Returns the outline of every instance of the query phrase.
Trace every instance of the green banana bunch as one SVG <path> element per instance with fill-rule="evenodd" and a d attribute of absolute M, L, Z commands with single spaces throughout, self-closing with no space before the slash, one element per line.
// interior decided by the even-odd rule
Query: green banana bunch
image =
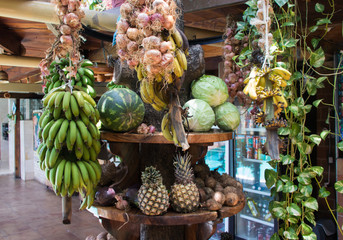
<path fill-rule="evenodd" d="M 40 128 L 39 132 L 39 136 L 42 142 L 37 151 L 39 155 L 40 166 L 45 172 L 45 176 L 51 183 L 56 194 L 63 196 L 71 196 L 75 192 L 80 192 L 86 201 L 82 208 L 91 206 L 94 200 L 95 188 L 100 180 L 101 176 L 101 167 L 97 160 L 97 156 L 100 151 L 101 146 L 100 141 L 100 134 L 97 124 L 99 121 L 99 113 L 96 107 L 96 103 L 89 91 L 93 84 L 94 78 L 93 72 L 88 67 L 92 65 L 91 61 L 85 60 L 80 65 L 77 75 L 79 78 L 76 82 L 85 82 L 88 88 L 73 87 L 72 85 L 63 83 L 59 86 L 50 90 L 43 99 L 44 110 L 38 123 Z M 65 59 L 58 62 L 53 62 L 50 68 L 51 76 L 48 76 L 50 82 L 59 80 L 61 72 L 67 76 L 66 66 L 70 66 L 68 60 Z"/>
<path fill-rule="evenodd" d="M 82 88 L 86 92 L 94 98 L 96 96 L 96 92 L 94 88 L 94 81 L 95 79 L 93 70 L 90 68 L 94 64 L 89 60 L 85 59 L 78 65 L 77 72 L 72 74 L 69 67 L 72 65 L 70 58 L 63 58 L 59 60 L 52 62 L 49 67 L 50 75 L 46 76 L 46 85 L 44 89 L 44 93 L 47 94 L 52 90 L 61 86 L 70 80 L 71 86 L 78 86 Z"/>

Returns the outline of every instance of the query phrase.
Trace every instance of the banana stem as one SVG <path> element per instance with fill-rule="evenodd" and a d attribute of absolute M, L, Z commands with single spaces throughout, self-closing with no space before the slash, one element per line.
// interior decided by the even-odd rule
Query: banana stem
<path fill-rule="evenodd" d="M 177 137 L 177 139 L 182 148 L 183 151 L 186 151 L 190 147 L 188 143 L 185 131 L 183 125 L 181 112 L 182 108 L 180 104 L 179 97 L 176 90 L 171 93 L 171 99 L 170 104 L 171 102 L 170 109 L 170 115 L 173 127 L 174 127 Z"/>
<path fill-rule="evenodd" d="M 62 220 L 63 224 L 69 224 L 71 223 L 72 209 L 72 198 L 67 196 L 63 197 L 62 198 Z"/>

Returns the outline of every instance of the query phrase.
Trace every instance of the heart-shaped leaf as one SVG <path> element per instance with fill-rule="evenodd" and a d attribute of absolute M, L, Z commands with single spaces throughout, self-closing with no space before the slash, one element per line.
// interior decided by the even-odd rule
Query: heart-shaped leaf
<path fill-rule="evenodd" d="M 330 194 L 330 192 L 326 190 L 326 188 L 325 187 L 321 187 L 319 191 L 319 197 L 324 198 L 328 197 Z"/>
<path fill-rule="evenodd" d="M 325 61 L 325 54 L 322 48 L 321 47 L 316 50 L 316 51 L 311 53 L 310 59 L 310 63 L 313 67 L 317 68 L 322 66 Z"/>
<path fill-rule="evenodd" d="M 280 8 L 286 4 L 289 0 L 275 0 L 275 1 Z"/>
<path fill-rule="evenodd" d="M 343 193 L 343 180 L 339 180 L 341 181 L 337 181 L 334 185 L 335 190 L 339 192 L 339 193 Z"/>
<path fill-rule="evenodd" d="M 318 107 L 318 106 L 322 101 L 324 99 L 318 99 L 320 100 L 316 100 L 313 102 L 313 106 Z"/>
<path fill-rule="evenodd" d="M 300 207 L 296 204 L 295 203 L 291 203 L 289 207 L 287 207 L 287 211 L 290 215 L 295 216 L 301 216 L 301 212 L 302 212 Z"/>
<path fill-rule="evenodd" d="M 310 197 L 302 203 L 304 204 L 303 205 L 308 208 L 314 210 L 316 210 L 317 212 L 318 208 L 318 202 L 315 198 L 311 197 Z"/>
<path fill-rule="evenodd" d="M 315 7 L 315 11 L 320 13 L 324 11 L 325 7 L 323 4 L 317 3 L 316 3 Z"/>

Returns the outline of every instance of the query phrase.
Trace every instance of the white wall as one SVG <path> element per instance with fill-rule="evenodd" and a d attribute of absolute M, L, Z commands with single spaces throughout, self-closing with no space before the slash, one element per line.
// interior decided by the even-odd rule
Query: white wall
<path fill-rule="evenodd" d="M 34 162 L 35 160 L 33 146 L 33 121 L 31 120 L 21 120 L 20 123 L 20 149 L 21 175 L 21 179 L 25 180 L 29 180 L 34 179 Z"/>
<path fill-rule="evenodd" d="M 1 150 L 0 161 L 0 174 L 5 174 L 10 173 L 9 168 L 9 138 L 8 140 L 4 140 L 2 134 L 2 123 L 7 123 L 9 122 L 7 114 L 8 114 L 8 104 L 9 100 L 7 99 L 0 99 L 0 128 L 1 132 L 0 141 Z"/>

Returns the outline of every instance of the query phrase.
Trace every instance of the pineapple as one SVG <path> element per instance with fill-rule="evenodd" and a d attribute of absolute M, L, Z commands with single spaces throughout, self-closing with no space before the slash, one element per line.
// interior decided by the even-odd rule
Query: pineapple
<path fill-rule="evenodd" d="M 162 184 L 162 177 L 160 173 L 156 168 L 151 166 L 152 167 L 146 167 L 144 173 L 143 171 L 141 177 L 142 181 L 142 185 L 138 192 L 138 201 L 139 207 L 144 214 L 149 215 L 160 215 L 167 211 L 169 204 L 169 200 L 168 193 L 166 189 L 165 185 Z"/>
<path fill-rule="evenodd" d="M 175 163 L 174 161 L 175 169 L 175 175 L 176 181 L 171 189 L 171 196 L 170 194 L 171 205 L 175 211 L 180 212 L 186 213 L 195 211 L 198 207 L 199 203 L 199 191 L 196 185 L 193 181 L 194 176 L 190 165 L 191 165 L 190 158 L 191 160 L 191 156 L 187 152 L 184 157 L 179 154 L 175 157 Z"/>

